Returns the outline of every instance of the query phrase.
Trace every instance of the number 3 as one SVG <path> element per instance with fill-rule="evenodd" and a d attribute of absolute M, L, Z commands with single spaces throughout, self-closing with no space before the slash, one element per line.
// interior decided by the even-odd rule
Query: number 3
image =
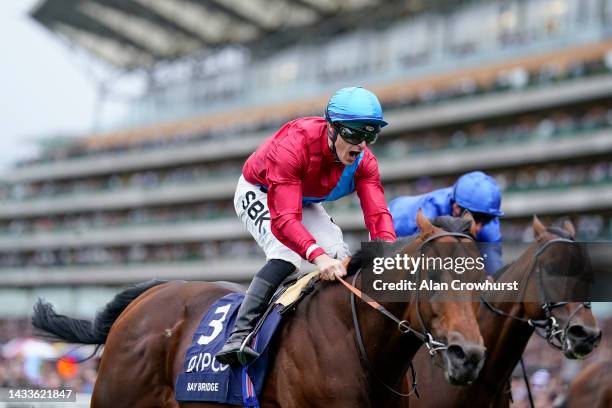
<path fill-rule="evenodd" d="M 219 318 L 211 321 L 208 326 L 213 328 L 213 332 L 207 336 L 201 335 L 197 342 L 200 345 L 207 345 L 217 337 L 221 332 L 223 328 L 222 322 L 224 321 L 231 306 L 231 304 L 218 307 L 213 314 L 219 314 L 223 315 Z"/>

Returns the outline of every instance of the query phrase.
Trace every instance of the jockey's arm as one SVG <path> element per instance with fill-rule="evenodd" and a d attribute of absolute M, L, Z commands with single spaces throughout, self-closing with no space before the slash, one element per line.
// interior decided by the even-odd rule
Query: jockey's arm
<path fill-rule="evenodd" d="M 376 158 L 370 152 L 364 159 L 355 177 L 356 190 L 359 197 L 366 227 L 370 233 L 370 240 L 382 240 L 392 242 L 396 240 L 396 236 L 391 215 L 387 207 L 384 195 L 384 190 L 381 182 Z"/>
<path fill-rule="evenodd" d="M 495 218 L 482 227 L 477 237 L 478 242 L 489 243 L 483 247 L 483 256 L 486 255 L 485 262 L 485 266 L 488 274 L 492 275 L 503 266 L 502 249 L 502 240 L 499 219 Z"/>
<path fill-rule="evenodd" d="M 270 219 L 272 233 L 282 243 L 292 250 L 311 262 L 321 255 L 325 253 L 323 249 L 317 245 L 316 241 L 302 223 L 302 181 L 304 169 L 304 158 L 300 155 L 299 150 L 287 143 L 278 144 L 275 149 L 271 150 L 267 157 L 268 205 L 271 215 Z"/>
<path fill-rule="evenodd" d="M 393 199 L 389 204 L 389 210 L 392 216 L 395 230 L 397 236 L 402 237 L 410 236 L 418 233 L 418 227 L 416 223 L 416 215 L 419 210 L 422 210 L 424 216 L 430 220 L 442 214 L 441 210 L 433 198 L 429 195 L 424 195 L 420 196 L 403 196 Z"/>
<path fill-rule="evenodd" d="M 269 186 L 268 197 L 268 203 L 271 213 L 271 226 L 273 234 L 285 245 L 316 265 L 323 280 L 333 280 L 337 277 L 346 276 L 346 269 L 342 266 L 341 261 L 333 258 L 317 245 L 316 241 L 301 222 L 301 207 L 302 187 L 301 182 L 292 181 L 283 183 L 271 182 Z"/>

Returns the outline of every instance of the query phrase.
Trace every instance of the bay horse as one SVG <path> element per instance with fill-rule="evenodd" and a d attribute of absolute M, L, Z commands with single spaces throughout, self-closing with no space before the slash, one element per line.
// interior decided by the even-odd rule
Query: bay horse
<path fill-rule="evenodd" d="M 584 407 L 595 408 L 612 408 L 612 360 L 603 360 L 591 364 L 581 371 L 571 384 L 565 402 L 565 407 L 570 408 L 580 408 Z"/>
<path fill-rule="evenodd" d="M 298 305 L 293 315 L 282 323 L 270 346 L 272 351 L 267 375 L 259 401 L 262 407 L 374 407 L 373 401 L 383 399 L 382 394 L 391 392 L 381 385 L 399 386 L 414 355 L 424 342 L 413 333 L 421 333 L 430 345 L 439 346 L 438 354 L 444 359 L 446 376 L 457 383 L 466 383 L 475 379 L 483 363 L 485 352 L 476 317 L 476 303 L 458 301 L 445 303 L 415 302 L 414 290 L 403 302 L 380 302 L 385 309 L 402 321 L 400 326 L 363 302 L 356 302 L 356 317 L 369 363 L 367 369 L 355 340 L 356 333 L 352 313 L 349 291 L 336 282 L 320 282 L 312 293 Z M 93 408 L 184 407 L 218 407 L 219 404 L 174 401 L 174 387 L 177 376 L 183 369 L 185 353 L 191 342 L 194 331 L 210 305 L 231 291 L 216 283 L 171 281 L 166 283 L 154 282 L 132 288 L 120 293 L 98 314 L 93 322 L 57 315 L 50 304 L 38 302 L 31 322 L 35 327 L 58 339 L 74 343 L 105 344 L 91 403 Z M 450 251 L 446 254 L 430 243 L 461 243 L 471 255 L 478 256 L 478 249 L 470 236 L 436 227 L 420 211 L 416 219 L 420 232 L 403 253 L 415 255 L 420 251 L 455 257 L 462 254 Z M 356 279 L 355 287 L 361 286 L 361 279 Z M 405 333 L 408 326 L 413 332 Z"/>
<path fill-rule="evenodd" d="M 473 384 L 465 387 L 453 387 L 443 383 L 443 372 L 428 362 L 427 353 L 417 353 L 414 360 L 416 370 L 422 380 L 419 385 L 420 397 L 397 401 L 396 406 L 409 407 L 509 407 L 509 379 L 536 327 L 544 330 L 544 336 L 549 344 L 562 351 L 567 358 L 584 358 L 599 344 L 602 333 L 597 325 L 588 303 L 548 302 L 538 285 L 538 269 L 542 262 L 551 262 L 550 266 L 561 267 L 576 248 L 574 227 L 570 221 L 563 222 L 560 226 L 546 227 L 534 216 L 532 226 L 536 239 L 515 262 L 509 265 L 502 273 L 497 275 L 496 282 L 525 282 L 525 295 L 522 301 L 504 299 L 489 302 L 484 295 L 478 311 L 478 320 L 487 350 L 487 358 L 478 378 Z M 403 389 L 410 385 L 406 378 Z M 539 302 L 532 301 L 539 298 Z"/>

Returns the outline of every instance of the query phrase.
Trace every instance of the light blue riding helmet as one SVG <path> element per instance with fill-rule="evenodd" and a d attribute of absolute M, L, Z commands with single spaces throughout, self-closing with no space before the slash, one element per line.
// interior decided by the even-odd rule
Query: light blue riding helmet
<path fill-rule="evenodd" d="M 471 211 L 497 216 L 501 216 L 505 213 L 500 209 L 501 203 L 501 192 L 495 180 L 481 171 L 474 171 L 461 176 L 454 185 L 453 196 L 454 201 L 460 206 Z"/>
<path fill-rule="evenodd" d="M 330 98 L 326 110 L 326 119 L 332 123 L 337 122 L 359 122 L 378 125 L 382 128 L 389 123 L 383 120 L 383 115 L 382 108 L 378 99 L 375 94 L 362 87 L 347 87 L 339 90 Z"/>

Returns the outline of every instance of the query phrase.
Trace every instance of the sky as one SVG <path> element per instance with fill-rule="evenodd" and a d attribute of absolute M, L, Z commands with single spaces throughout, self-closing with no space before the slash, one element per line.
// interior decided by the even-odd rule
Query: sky
<path fill-rule="evenodd" d="M 21 0 L 17 1 L 0 1 L 0 124 L 2 131 L 0 135 L 0 172 L 10 171 L 11 164 L 17 160 L 30 157 L 36 153 L 36 141 L 46 136 L 86 134 L 92 130 L 96 97 L 96 82 L 87 75 L 82 59 L 62 41 L 28 16 L 28 11 L 36 4 L 36 0 Z"/>

